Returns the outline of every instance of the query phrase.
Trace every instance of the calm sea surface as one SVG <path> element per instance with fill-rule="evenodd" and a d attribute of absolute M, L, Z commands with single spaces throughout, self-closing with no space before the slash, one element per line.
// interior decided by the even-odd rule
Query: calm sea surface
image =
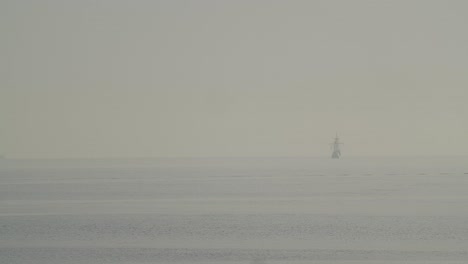
<path fill-rule="evenodd" d="M 0 263 L 10 264 L 143 263 L 246 263 L 250 264 L 283 263 L 357 263 L 468 263 L 468 158 L 345 158 L 338 160 L 315 158 L 270 158 L 220 159 L 65 160 L 0 160 Z"/>

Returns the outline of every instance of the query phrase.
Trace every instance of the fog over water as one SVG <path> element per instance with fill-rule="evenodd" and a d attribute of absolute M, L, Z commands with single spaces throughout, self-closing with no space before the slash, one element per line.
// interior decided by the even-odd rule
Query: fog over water
<path fill-rule="evenodd" d="M 468 263 L 468 33 L 468 1 L 406 0 L 379 1 L 369 0 L 154 0 L 0 0 L 0 264 L 123 264 L 152 263 L 179 264 L 273 264 L 387 264 Z M 334 147 L 335 160 L 329 144 L 339 135 L 341 151 Z"/>
<path fill-rule="evenodd" d="M 347 156 L 379 156 L 466 155 L 468 147 L 468 103 L 468 53 L 467 16 L 468 2 L 424 0 L 406 1 L 245 1 L 150 1 L 102 0 L 98 1 L 26 0 L 22 1 L 4 0 L 0 2 L 0 118 L 2 126 L 0 137 L 0 154 L 15 158 L 113 157 L 320 156 L 329 156 L 329 144 L 336 131 L 344 139 Z"/>

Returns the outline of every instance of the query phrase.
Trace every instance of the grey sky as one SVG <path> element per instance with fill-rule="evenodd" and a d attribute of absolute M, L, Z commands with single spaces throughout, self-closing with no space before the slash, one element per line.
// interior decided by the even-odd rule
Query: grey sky
<path fill-rule="evenodd" d="M 0 0 L 0 153 L 18 158 L 171 156 L 330 156 L 329 144 L 337 131 L 345 142 L 342 157 L 364 155 L 466 155 L 468 147 L 468 1 L 386 1 L 205 1 L 41 0 Z"/>

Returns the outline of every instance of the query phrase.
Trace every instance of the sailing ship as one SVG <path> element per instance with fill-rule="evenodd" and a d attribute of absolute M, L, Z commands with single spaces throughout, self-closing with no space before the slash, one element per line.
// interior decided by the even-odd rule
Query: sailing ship
<path fill-rule="evenodd" d="M 330 144 L 333 151 L 332 154 L 331 158 L 334 159 L 339 159 L 341 155 L 340 146 L 342 144 L 339 140 L 337 133 L 333 143 Z"/>

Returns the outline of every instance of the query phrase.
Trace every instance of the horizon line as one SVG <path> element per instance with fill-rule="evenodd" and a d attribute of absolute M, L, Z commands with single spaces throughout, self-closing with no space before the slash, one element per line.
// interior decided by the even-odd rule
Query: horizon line
<path fill-rule="evenodd" d="M 146 160 L 169 159 L 306 159 L 310 158 L 317 159 L 331 159 L 331 156 L 310 156 L 304 155 L 292 156 L 118 156 L 114 157 L 110 156 L 92 157 L 8 157 L 3 155 L 1 160 Z M 343 156 L 339 159 L 343 159 L 366 158 L 468 158 L 468 155 L 372 155 L 354 155 L 350 156 Z"/>

